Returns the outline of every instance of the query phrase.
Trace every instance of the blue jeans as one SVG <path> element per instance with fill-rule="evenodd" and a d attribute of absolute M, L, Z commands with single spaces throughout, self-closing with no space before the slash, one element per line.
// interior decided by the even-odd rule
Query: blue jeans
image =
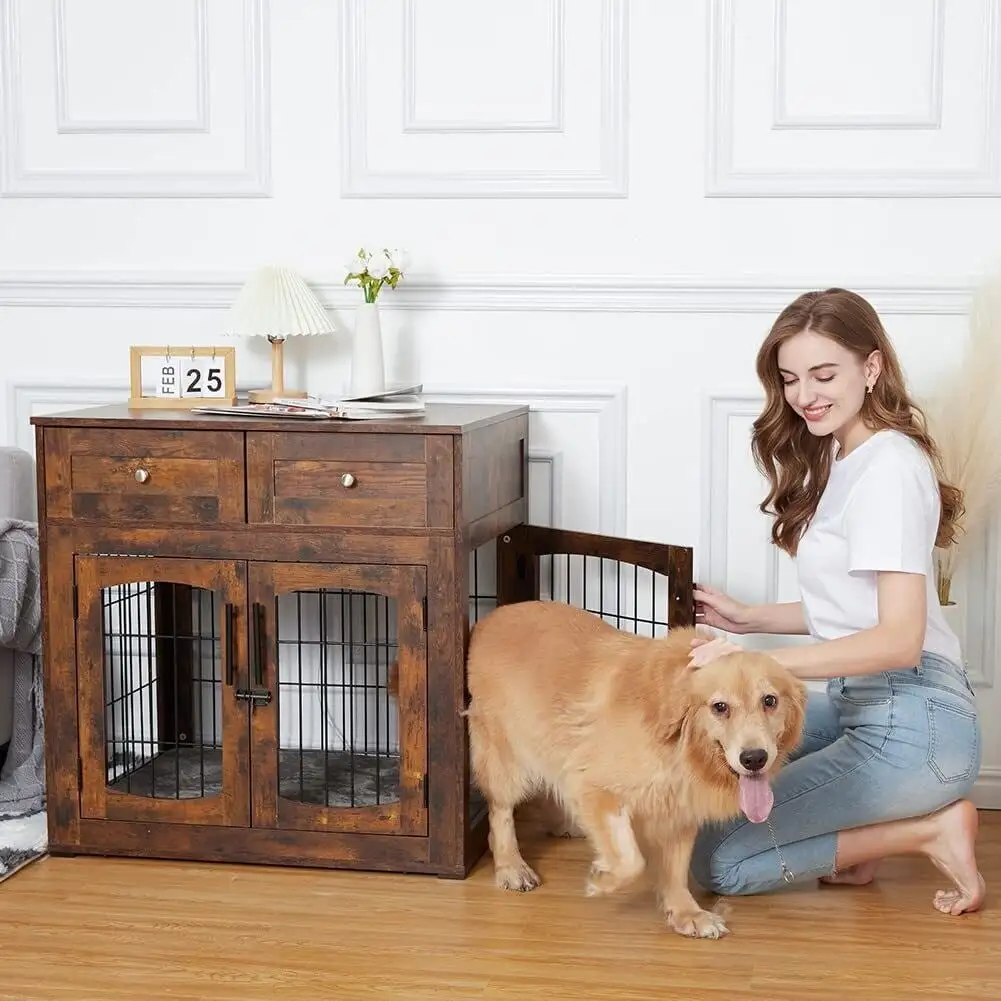
<path fill-rule="evenodd" d="M 961 667 L 936 655 L 925 652 L 918 667 L 830 680 L 825 693 L 810 691 L 803 737 L 794 755 L 774 781 L 774 806 L 768 823 L 754 824 L 742 816 L 722 824 L 704 826 L 696 842 L 690 872 L 704 889 L 723 895 L 756 894 L 784 885 L 781 859 L 792 873 L 791 882 L 830 874 L 835 870 L 837 831 L 923 815 L 968 796 L 980 769 L 981 731 L 972 687 Z"/>

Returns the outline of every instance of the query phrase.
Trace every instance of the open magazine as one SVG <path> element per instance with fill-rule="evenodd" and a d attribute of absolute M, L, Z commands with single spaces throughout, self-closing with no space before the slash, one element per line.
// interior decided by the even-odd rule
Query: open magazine
<path fill-rule="evenodd" d="M 422 383 L 364 396 L 346 396 L 335 400 L 316 397 L 278 399 L 265 403 L 248 403 L 219 407 L 192 408 L 192 413 L 199 413 L 236 416 L 296 418 L 317 420 L 328 419 L 366 420 L 419 416 L 424 413 L 425 403 L 421 395 Z"/>

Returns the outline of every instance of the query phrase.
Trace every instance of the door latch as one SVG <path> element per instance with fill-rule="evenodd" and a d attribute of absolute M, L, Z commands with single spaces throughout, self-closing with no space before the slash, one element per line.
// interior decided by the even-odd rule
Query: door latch
<path fill-rule="evenodd" d="M 235 693 L 236 698 L 251 702 L 255 706 L 259 704 L 269 704 L 272 698 L 272 694 L 270 690 L 261 688 L 253 688 L 249 689 L 238 689 Z"/>

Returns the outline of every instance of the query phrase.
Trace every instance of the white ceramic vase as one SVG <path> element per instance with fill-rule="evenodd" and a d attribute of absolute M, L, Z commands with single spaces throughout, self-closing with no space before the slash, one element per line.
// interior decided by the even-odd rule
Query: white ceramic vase
<path fill-rule="evenodd" d="M 356 309 L 352 348 L 350 396 L 367 396 L 385 391 L 385 376 L 381 326 L 377 303 L 362 303 Z"/>

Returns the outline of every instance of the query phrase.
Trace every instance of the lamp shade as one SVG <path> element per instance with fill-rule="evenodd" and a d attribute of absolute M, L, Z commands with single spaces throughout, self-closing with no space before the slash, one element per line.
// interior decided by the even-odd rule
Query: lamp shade
<path fill-rule="evenodd" d="M 269 266 L 255 270 L 247 280 L 227 313 L 225 334 L 240 336 L 269 336 L 275 338 L 284 338 L 290 336 L 334 333 L 334 328 L 326 311 L 313 292 L 296 272 L 286 267 Z"/>

